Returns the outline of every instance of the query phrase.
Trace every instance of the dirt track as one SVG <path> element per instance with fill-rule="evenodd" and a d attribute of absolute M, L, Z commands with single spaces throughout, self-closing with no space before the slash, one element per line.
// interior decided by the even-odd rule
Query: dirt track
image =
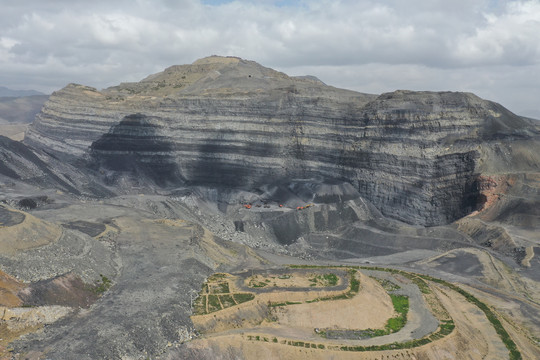
<path fill-rule="evenodd" d="M 234 330 L 212 335 L 188 344 L 190 348 L 204 348 L 210 352 L 219 353 L 232 346 L 237 349 L 237 356 L 249 359 L 301 358 L 320 359 L 372 359 L 389 358 L 411 359 L 426 358 L 438 360 L 447 359 L 508 359 L 508 351 L 483 312 L 473 304 L 469 302 L 461 295 L 443 286 L 436 285 L 433 290 L 456 323 L 456 328 L 452 333 L 439 340 L 417 348 L 402 350 L 392 350 L 361 352 L 347 352 L 331 350 L 332 344 L 343 345 L 374 344 L 373 340 L 377 340 L 377 343 L 388 344 L 399 340 L 391 335 L 400 335 L 402 339 L 407 339 L 403 335 L 408 332 L 405 328 L 398 333 L 364 341 L 328 340 L 313 334 L 301 334 L 293 328 L 263 327 Z M 281 343 L 283 339 L 303 341 L 313 344 L 324 344 L 326 349 L 300 348 Z M 399 283 L 406 286 L 401 288 L 406 292 L 407 284 Z M 255 340 L 255 335 L 260 336 L 260 340 Z M 271 341 L 275 337 L 277 341 Z"/>
<path fill-rule="evenodd" d="M 341 280 L 338 284 L 333 286 L 325 287 L 325 290 L 336 291 L 341 291 L 346 289 L 349 285 L 349 276 L 344 270 L 336 269 L 326 269 L 322 270 L 314 269 L 280 269 L 252 270 L 233 274 L 239 278 L 235 283 L 235 286 L 242 291 L 247 291 L 259 294 L 275 292 L 276 288 L 271 285 L 267 287 L 254 287 L 246 286 L 246 279 L 254 275 L 269 276 L 267 275 L 277 276 L 291 274 L 305 275 L 313 273 L 331 273 L 336 275 Z M 294 292 L 308 292 L 316 290 L 321 290 L 317 287 L 301 286 L 291 286 L 289 287 L 279 287 L 279 291 Z"/>

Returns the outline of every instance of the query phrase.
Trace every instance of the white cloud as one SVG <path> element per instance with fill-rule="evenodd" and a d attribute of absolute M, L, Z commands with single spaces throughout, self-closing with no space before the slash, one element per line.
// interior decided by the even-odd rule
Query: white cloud
<path fill-rule="evenodd" d="M 506 12 L 499 15 L 488 13 L 484 15 L 485 23 L 481 26 L 476 28 L 476 32 L 471 36 L 461 36 L 457 44 L 456 57 L 463 62 L 477 64 L 529 64 L 540 63 L 540 1 L 528 1 L 526 2 L 511 2 L 506 5 Z"/>
<path fill-rule="evenodd" d="M 539 108 L 534 100 L 524 100 L 540 96 L 540 89 L 530 84 L 540 67 L 540 0 L 513 1 L 473 0 L 385 0 L 325 0 L 271 1 L 240 0 L 232 1 L 161 0 L 77 1 L 53 0 L 28 0 L 5 3 L 0 18 L 0 85 L 51 91 L 71 82 L 79 82 L 100 88 L 124 81 L 135 81 L 173 64 L 189 63 L 200 57 L 216 54 L 240 56 L 286 72 L 308 71 L 329 84 L 375 93 L 401 88 L 474 91 L 481 96 L 495 96 L 496 100 L 516 111 Z"/>
<path fill-rule="evenodd" d="M 0 62 L 4 63 L 9 62 L 11 57 L 12 57 L 11 53 L 11 49 L 20 42 L 16 40 L 8 37 L 0 37 Z"/>

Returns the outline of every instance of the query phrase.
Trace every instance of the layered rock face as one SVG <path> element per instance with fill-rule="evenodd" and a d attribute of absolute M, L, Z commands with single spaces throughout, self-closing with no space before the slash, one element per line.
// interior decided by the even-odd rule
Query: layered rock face
<path fill-rule="evenodd" d="M 474 210 L 478 205 L 479 190 L 477 185 L 478 165 L 482 161 L 481 148 L 492 142 L 535 136 L 535 130 L 529 123 L 500 106 L 467 93 L 442 93 L 398 91 L 377 96 L 333 88 L 311 78 L 295 78 L 238 58 L 209 57 L 188 65 L 171 67 L 138 83 L 123 84 L 100 92 L 82 85 L 70 85 L 52 95 L 28 132 L 25 142 L 34 147 L 44 149 L 63 159 L 85 159 L 105 172 L 148 179 L 161 186 L 176 186 L 186 184 L 250 188 L 275 181 L 298 178 L 336 179 L 349 182 L 384 214 L 413 224 L 430 225 L 448 223 Z"/>

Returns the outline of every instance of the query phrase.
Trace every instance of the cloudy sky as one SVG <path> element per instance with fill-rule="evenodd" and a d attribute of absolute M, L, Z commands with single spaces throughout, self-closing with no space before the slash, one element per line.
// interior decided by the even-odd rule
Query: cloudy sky
<path fill-rule="evenodd" d="M 484 98 L 497 101 L 516 113 L 540 118 L 540 0 L 261 0 L 0 0 L 0 85 L 16 89 L 34 89 L 49 93 L 71 82 L 102 88 L 127 81 L 137 81 L 170 65 L 191 63 L 199 58 L 214 54 L 238 56 L 293 75 L 314 75 L 330 85 L 371 93 L 380 93 L 400 89 L 470 91 Z"/>

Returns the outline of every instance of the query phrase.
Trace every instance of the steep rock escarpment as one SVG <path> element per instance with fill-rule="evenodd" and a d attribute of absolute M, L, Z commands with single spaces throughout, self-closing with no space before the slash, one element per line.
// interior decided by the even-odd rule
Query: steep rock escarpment
<path fill-rule="evenodd" d="M 94 165 L 101 169 L 115 169 L 106 176 L 106 182 L 114 184 L 118 179 L 118 174 L 131 173 L 138 179 L 148 179 L 160 186 L 174 185 L 183 182 L 182 175 L 179 170 L 175 154 L 175 147 L 169 136 L 164 132 L 165 126 L 159 118 L 148 117 L 142 114 L 134 114 L 125 117 L 120 123 L 112 128 L 109 133 L 103 135 L 90 146 L 94 160 Z"/>
<path fill-rule="evenodd" d="M 478 163 L 482 161 L 482 149 L 492 143 L 533 137 L 536 130 L 528 122 L 496 104 L 467 93 L 398 91 L 377 96 L 333 88 L 311 78 L 294 78 L 251 62 L 235 58 L 209 57 L 188 65 L 171 67 L 138 83 L 124 84 L 101 91 L 79 85 L 70 85 L 52 95 L 28 132 L 25 142 L 37 148 L 46 149 L 62 159 L 85 159 L 99 168 L 109 182 L 124 176 L 143 181 L 147 179 L 160 186 L 187 184 L 251 188 L 282 179 L 311 178 L 335 179 L 349 182 L 384 214 L 413 224 L 430 225 L 448 223 L 476 209 L 479 202 Z"/>
<path fill-rule="evenodd" d="M 99 180 L 95 181 L 91 175 L 87 173 L 86 169 L 76 162 L 72 164 L 61 160 L 50 154 L 46 148 L 44 150 L 32 148 L 22 143 L 0 135 L 0 187 L 9 184 L 14 185 L 19 182 L 29 184 L 43 188 L 53 188 L 73 194 L 78 195 L 109 196 L 114 194 L 102 185 Z M 22 205 L 22 207 L 31 207 L 33 206 Z"/>

